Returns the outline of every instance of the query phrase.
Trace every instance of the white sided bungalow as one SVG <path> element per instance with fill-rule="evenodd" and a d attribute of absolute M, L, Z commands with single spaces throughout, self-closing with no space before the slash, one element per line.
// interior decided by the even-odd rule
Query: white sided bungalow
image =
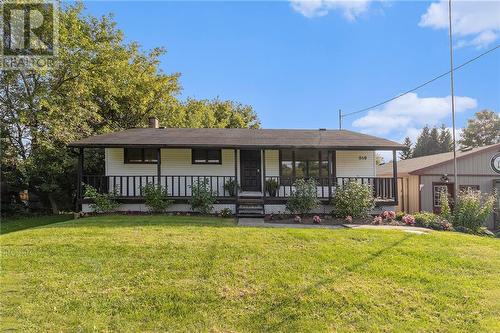
<path fill-rule="evenodd" d="M 402 149 L 402 145 L 389 140 L 345 130 L 226 129 L 214 128 L 161 128 L 155 118 L 149 120 L 149 128 L 135 128 L 108 134 L 94 136 L 69 144 L 79 152 L 78 205 L 84 211 L 90 211 L 89 202 L 83 195 L 82 184 L 88 184 L 103 192 L 116 192 L 122 205 L 119 209 L 125 211 L 146 211 L 141 188 L 147 183 L 160 184 L 167 188 L 168 196 L 175 201 L 169 211 L 190 211 L 191 186 L 205 179 L 217 197 L 216 211 L 227 208 L 241 216 L 269 213 L 284 212 L 287 199 L 294 189 L 293 184 L 297 178 L 314 178 L 317 183 L 317 195 L 323 204 L 318 213 L 330 212 L 329 201 L 335 190 L 335 186 L 344 184 L 350 180 L 355 180 L 372 186 L 377 205 L 386 209 L 397 205 L 397 163 L 393 164 L 393 175 L 377 178 L 375 150 L 397 151 Z M 105 152 L 105 175 L 89 175 L 83 171 L 85 148 L 103 148 Z M 279 185 L 275 191 L 270 186 L 271 182 Z M 240 184 L 236 191 L 228 184 Z"/>

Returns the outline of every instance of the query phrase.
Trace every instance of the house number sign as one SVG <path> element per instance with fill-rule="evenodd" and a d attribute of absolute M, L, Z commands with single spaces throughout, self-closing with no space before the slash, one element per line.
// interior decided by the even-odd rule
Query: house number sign
<path fill-rule="evenodd" d="M 500 153 L 496 153 L 491 159 L 490 163 L 492 170 L 499 174 L 500 174 Z"/>

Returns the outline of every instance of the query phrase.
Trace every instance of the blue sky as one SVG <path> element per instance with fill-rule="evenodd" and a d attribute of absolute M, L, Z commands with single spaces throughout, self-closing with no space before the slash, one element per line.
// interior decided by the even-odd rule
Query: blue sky
<path fill-rule="evenodd" d="M 87 11 L 95 16 L 111 12 L 128 40 L 138 41 L 145 50 L 162 45 L 169 52 L 161 59 L 164 72 L 181 72 L 182 97 L 229 99 L 252 105 L 259 116 L 264 128 L 338 128 L 338 109 L 349 112 L 369 106 L 404 91 L 449 69 L 449 59 L 446 3 L 389 1 L 377 2 L 366 0 L 339 3 L 319 0 L 310 2 L 295 1 L 215 2 L 86 2 Z M 407 135 L 414 137 L 423 124 L 451 126 L 449 103 L 450 86 L 448 78 L 443 78 L 402 99 L 366 113 L 346 118 L 343 127 L 400 141 Z M 455 64 L 459 64 L 499 43 L 500 19 L 500 2 L 469 2 L 459 1 L 455 3 L 454 22 Z M 459 128 L 477 111 L 485 107 L 500 112 L 500 49 L 456 72 L 457 122 Z"/>

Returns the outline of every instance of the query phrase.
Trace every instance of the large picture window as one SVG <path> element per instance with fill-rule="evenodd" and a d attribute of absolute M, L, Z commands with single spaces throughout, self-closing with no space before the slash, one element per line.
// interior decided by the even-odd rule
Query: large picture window
<path fill-rule="evenodd" d="M 309 178 L 310 177 L 315 178 L 328 177 L 328 152 L 321 150 L 298 150 L 294 151 L 290 150 L 281 150 L 281 177 Z"/>
<path fill-rule="evenodd" d="M 124 164 L 151 164 L 159 162 L 157 158 L 158 149 L 154 148 L 124 148 Z"/>
<path fill-rule="evenodd" d="M 221 159 L 221 150 L 219 149 L 192 149 L 192 164 L 221 164 L 222 160 Z"/>

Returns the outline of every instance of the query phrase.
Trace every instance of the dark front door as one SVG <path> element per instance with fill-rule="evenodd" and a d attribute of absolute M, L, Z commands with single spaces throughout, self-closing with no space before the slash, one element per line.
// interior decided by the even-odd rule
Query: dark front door
<path fill-rule="evenodd" d="M 261 155 L 260 151 L 256 150 L 241 150 L 240 153 L 241 175 L 241 191 L 261 191 L 261 175 L 260 171 L 261 163 Z"/>

